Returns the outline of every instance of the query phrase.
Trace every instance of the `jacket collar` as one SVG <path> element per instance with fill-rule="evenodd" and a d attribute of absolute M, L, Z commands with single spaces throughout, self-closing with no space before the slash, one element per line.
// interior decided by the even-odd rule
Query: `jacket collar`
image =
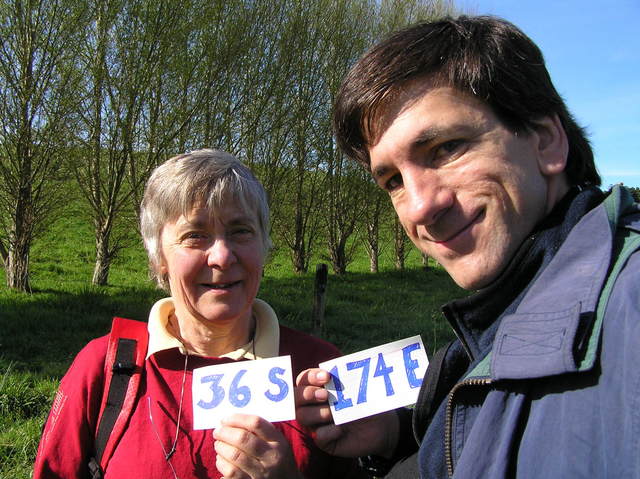
<path fill-rule="evenodd" d="M 514 313 L 505 315 L 500 323 L 494 341 L 491 360 L 491 378 L 496 379 L 516 379 L 541 377 L 578 371 L 591 336 L 600 333 L 600 328 L 593 328 L 599 298 L 610 267 L 615 226 L 626 205 L 611 206 L 616 202 L 616 190 L 605 202 L 585 215 L 571 231 L 557 253 L 529 289 Z"/>

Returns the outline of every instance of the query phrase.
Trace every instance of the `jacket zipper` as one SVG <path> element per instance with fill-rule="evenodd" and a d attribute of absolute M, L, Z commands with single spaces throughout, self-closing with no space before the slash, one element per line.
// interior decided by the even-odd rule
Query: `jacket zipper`
<path fill-rule="evenodd" d="M 446 407 L 445 430 L 445 448 L 446 464 L 449 479 L 453 476 L 453 453 L 451 449 L 452 444 L 452 415 L 453 399 L 456 392 L 464 386 L 481 386 L 490 385 L 492 381 L 490 378 L 475 378 L 471 379 L 466 379 L 461 382 L 456 384 L 449 393 Z"/>

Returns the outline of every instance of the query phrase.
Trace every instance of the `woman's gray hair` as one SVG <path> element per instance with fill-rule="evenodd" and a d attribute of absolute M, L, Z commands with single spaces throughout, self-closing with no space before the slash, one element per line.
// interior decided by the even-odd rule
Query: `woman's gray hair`
<path fill-rule="evenodd" d="M 230 201 L 242 211 L 255 214 L 263 246 L 263 253 L 266 254 L 271 246 L 269 234 L 269 210 L 266 192 L 261 184 L 249 169 L 231 154 L 222 151 L 210 149 L 201 149 L 173 157 L 155 169 L 147 182 L 141 205 L 140 218 L 140 230 L 148 256 L 152 275 L 161 287 L 168 291 L 168 280 L 158 273 L 161 262 L 161 238 L 162 230 L 166 223 L 177 220 L 180 216 L 188 214 L 196 204 L 201 203 L 214 214 L 216 210 L 222 207 Z"/>

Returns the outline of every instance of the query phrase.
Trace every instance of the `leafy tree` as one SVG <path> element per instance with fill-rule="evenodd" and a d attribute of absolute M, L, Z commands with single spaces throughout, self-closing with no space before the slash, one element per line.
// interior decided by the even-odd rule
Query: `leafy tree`
<path fill-rule="evenodd" d="M 59 179 L 62 161 L 70 148 L 70 135 L 74 122 L 75 97 L 79 79 L 71 64 L 77 43 L 77 32 L 82 29 L 86 21 L 84 8 L 76 2 L 69 0 L 7 0 L 0 5 L 0 251 L 5 267 L 8 286 L 21 291 L 29 291 L 29 252 L 34 239 L 52 219 L 63 193 Z"/>
<path fill-rule="evenodd" d="M 640 188 L 638 187 L 627 187 L 627 188 L 631 193 L 633 196 L 635 200 L 635 201 L 640 203 Z"/>
<path fill-rule="evenodd" d="M 184 126 L 192 109 L 179 102 L 185 95 L 176 100 L 175 95 L 189 91 L 188 84 L 192 77 L 189 66 L 184 70 L 176 66 L 178 55 L 183 54 L 185 17 L 189 4 L 167 0 L 94 0 L 91 4 L 91 28 L 87 29 L 77 66 L 79 70 L 86 72 L 82 99 L 80 136 L 76 139 L 81 145 L 71 164 L 82 193 L 89 206 L 94 226 L 96 254 L 92 283 L 98 285 L 107 284 L 110 265 L 120 249 L 126 245 L 132 226 L 118 230 L 116 226 L 131 210 L 132 201 L 135 205 L 150 171 L 173 147 L 173 141 Z"/>
<path fill-rule="evenodd" d="M 144 184 L 152 168 L 170 155 L 201 147 L 222 148 L 240 156 L 256 171 L 271 199 L 274 239 L 290 251 L 294 271 L 306 271 L 316 248 L 325 243 L 336 273 L 347 271 L 356 237 L 367 237 L 374 270 L 379 250 L 381 198 L 369 201 L 368 179 L 336 150 L 330 127 L 330 108 L 344 73 L 366 48 L 383 35 L 410 22 L 450 11 L 451 3 L 445 0 L 292 0 L 237 1 L 213 0 L 50 0 L 7 0 L 1 5 L 0 96 L 0 251 L 6 266 L 8 283 L 23 290 L 28 288 L 28 249 L 33 238 L 51 217 L 59 191 L 56 183 L 68 166 L 76 180 L 94 228 L 96 255 L 92 283 L 107 284 L 110 265 L 120 249 L 131 242 Z"/>
<path fill-rule="evenodd" d="M 362 220 L 366 234 L 364 236 L 364 243 L 370 262 L 370 272 L 377 273 L 379 269 L 379 257 L 384 246 L 384 242 L 381 238 L 381 234 L 385 233 L 382 227 L 385 222 L 385 217 L 394 217 L 390 202 L 386 193 L 381 189 L 368 177 L 366 182 L 363 186 L 363 201 L 365 205 L 363 212 Z"/>

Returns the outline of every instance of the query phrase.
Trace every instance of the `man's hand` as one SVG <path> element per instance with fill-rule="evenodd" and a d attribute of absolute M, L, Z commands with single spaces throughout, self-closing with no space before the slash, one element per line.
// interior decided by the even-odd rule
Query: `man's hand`
<path fill-rule="evenodd" d="M 234 479 L 258 479 L 303 478 L 297 468 L 291 448 L 285 437 L 269 422 L 259 416 L 240 414 L 235 414 L 222 420 L 222 424 L 213 431 L 214 447 L 217 454 L 216 465 L 218 470 L 225 478 Z"/>
<path fill-rule="evenodd" d="M 320 369 L 308 369 L 299 374 L 296 380 L 295 394 L 296 406 L 296 418 L 298 422 L 312 430 L 314 439 L 318 447 L 330 454 L 345 457 L 356 457 L 368 455 L 377 455 L 388 458 L 392 456 L 398 441 L 399 427 L 398 417 L 394 411 L 387 412 L 337 426 L 333 424 L 331 412 L 328 402 L 328 391 L 322 387 L 330 381 L 330 375 L 327 371 Z"/>

